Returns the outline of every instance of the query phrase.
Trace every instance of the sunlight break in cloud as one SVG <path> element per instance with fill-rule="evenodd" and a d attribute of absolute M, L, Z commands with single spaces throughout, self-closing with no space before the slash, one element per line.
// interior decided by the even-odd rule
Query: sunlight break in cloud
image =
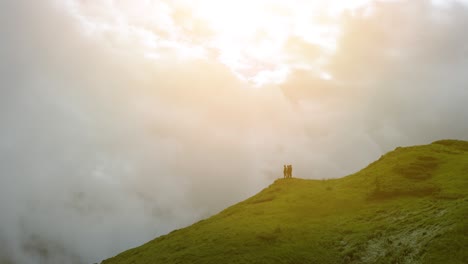
<path fill-rule="evenodd" d="M 343 1 L 287 1 L 266 1 L 262 0 L 252 1 L 220 1 L 208 0 L 161 2 L 160 1 L 78 2 L 70 2 L 72 13 L 80 19 L 87 31 L 116 39 L 124 47 L 151 59 L 162 58 L 166 52 L 172 52 L 182 58 L 200 58 L 213 56 L 232 70 L 237 77 L 258 86 L 283 82 L 292 69 L 307 67 L 315 68 L 336 50 L 336 41 L 340 35 L 339 18 L 343 12 L 350 12 L 369 3 L 369 0 Z M 290 50 L 289 44 L 292 37 L 301 41 L 302 48 L 298 52 L 308 52 L 303 49 L 316 49 L 315 55 L 304 60 L 298 58 L 293 54 L 298 50 Z M 322 19 L 327 15 L 329 19 Z"/>

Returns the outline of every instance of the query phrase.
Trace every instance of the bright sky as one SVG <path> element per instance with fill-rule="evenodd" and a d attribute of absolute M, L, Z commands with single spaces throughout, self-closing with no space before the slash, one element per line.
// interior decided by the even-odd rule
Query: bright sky
<path fill-rule="evenodd" d="M 213 0 L 139 1 L 98 1 L 70 0 L 68 3 L 71 11 L 79 18 L 88 33 L 105 36 L 106 40 L 112 39 L 112 46 L 134 50 L 151 60 L 160 60 L 169 54 L 180 59 L 203 58 L 215 59 L 224 64 L 239 78 L 257 86 L 273 83 L 281 83 L 293 68 L 302 68 L 314 70 L 325 79 L 333 78 L 328 73 L 319 71 L 319 67 L 328 54 L 334 52 L 336 40 L 340 33 L 338 21 L 343 12 L 352 12 L 358 8 L 365 8 L 371 0 L 356 0 L 314 1 L 292 0 L 288 1 L 276 0 L 248 0 L 226 1 Z"/>
<path fill-rule="evenodd" d="M 321 70 L 321 66 L 335 50 L 337 39 L 340 35 L 340 20 L 344 13 L 352 14 L 358 10 L 362 12 L 372 12 L 371 0 L 332 0 L 328 1 L 312 0 L 243 0 L 231 1 L 209 0 L 178 0 L 172 1 L 156 0 L 122 1 L 110 0 L 97 1 L 75 0 L 68 0 L 69 10 L 81 21 L 84 28 L 88 33 L 103 37 L 112 47 L 126 49 L 130 52 L 135 52 L 150 60 L 158 61 L 165 58 L 192 59 L 214 59 L 224 64 L 239 78 L 258 87 L 273 83 L 282 83 L 293 69 L 307 69 L 327 80 L 333 79 L 332 75 Z M 439 0 L 433 2 L 441 4 Z"/>

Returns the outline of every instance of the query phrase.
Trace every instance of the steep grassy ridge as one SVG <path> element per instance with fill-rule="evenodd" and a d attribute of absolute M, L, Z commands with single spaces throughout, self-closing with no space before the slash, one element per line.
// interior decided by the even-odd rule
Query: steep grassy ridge
<path fill-rule="evenodd" d="M 292 264 L 321 263 L 468 263 L 468 142 L 445 140 L 422 146 L 399 148 L 385 155 L 359 172 L 341 179 L 323 180 L 279 179 L 258 194 L 215 215 L 186 228 L 174 231 L 136 248 L 124 252 L 103 262 L 104 264 L 131 263 L 260 263 L 288 263 Z"/>

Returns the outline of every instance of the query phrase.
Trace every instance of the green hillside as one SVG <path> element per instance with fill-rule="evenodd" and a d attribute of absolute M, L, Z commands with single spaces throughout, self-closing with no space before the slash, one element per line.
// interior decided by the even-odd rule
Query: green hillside
<path fill-rule="evenodd" d="M 189 227 L 171 232 L 141 246 L 124 252 L 103 262 L 104 264 L 131 263 L 201 263 L 205 264 L 250 263 L 287 263 L 291 264 L 324 263 L 468 263 L 468 141 L 442 140 L 429 145 L 399 148 L 385 155 L 361 171 L 340 179 L 325 180 L 279 179 L 258 194 L 221 212 L 213 217 L 198 222 Z"/>

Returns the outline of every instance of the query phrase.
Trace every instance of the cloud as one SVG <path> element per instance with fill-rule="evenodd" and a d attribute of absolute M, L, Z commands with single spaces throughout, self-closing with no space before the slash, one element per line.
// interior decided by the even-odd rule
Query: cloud
<path fill-rule="evenodd" d="M 338 40 L 338 52 L 312 69 L 296 69 L 282 85 L 251 89 L 217 59 L 216 55 L 182 58 L 170 50 L 155 48 L 155 52 L 161 55 L 157 60 L 146 60 L 139 49 L 141 35 L 131 26 L 124 26 L 126 39 L 111 30 L 91 32 L 76 15 L 70 15 L 56 2 L 32 2 L 19 0 L 0 2 L 0 58 L 0 221 L 0 260 L 8 259 L 15 263 L 86 263 L 95 262 L 216 212 L 253 194 L 281 175 L 283 163 L 292 163 L 298 176 L 305 178 L 340 177 L 359 169 L 390 149 L 400 145 L 421 144 L 442 138 L 466 138 L 468 112 L 465 106 L 468 96 L 464 71 L 468 65 L 463 31 L 468 20 L 466 10 L 460 6 L 436 8 L 424 1 L 376 3 L 371 14 L 358 12 L 341 18 L 343 36 Z M 157 45 L 169 39 L 173 44 L 178 39 L 156 26 L 161 24 L 205 32 L 205 26 L 178 18 L 165 16 L 162 22 L 140 21 L 139 27 L 153 35 Z M 316 47 L 299 38 L 290 39 L 291 57 L 304 53 L 312 60 L 318 52 Z M 321 79 L 320 70 L 331 73 L 333 79 L 328 81 Z"/>
<path fill-rule="evenodd" d="M 337 52 L 330 57 L 324 69 L 335 78 L 331 81 L 323 81 L 319 76 L 303 71 L 298 71 L 290 76 L 289 81 L 282 85 L 286 95 L 295 100 L 302 100 L 303 105 L 325 105 L 319 109 L 315 108 L 317 116 L 326 115 L 332 111 L 338 112 L 339 119 L 334 121 L 326 118 L 323 124 L 316 126 L 330 128 L 338 135 L 335 142 L 339 142 L 339 138 L 345 138 L 352 141 L 353 136 L 360 137 L 367 135 L 371 146 L 377 143 L 382 152 L 396 145 L 421 144 L 440 138 L 466 138 L 465 133 L 468 127 L 464 125 L 467 111 L 461 102 L 468 99 L 468 91 L 463 84 L 467 81 L 463 71 L 467 68 L 465 38 L 462 32 L 466 26 L 468 15 L 466 7 L 455 2 L 451 6 L 444 8 L 435 8 L 429 1 L 400 1 L 398 2 L 377 2 L 372 5 L 371 15 L 364 9 L 353 14 L 344 15 L 342 19 L 342 35 L 338 42 Z M 338 131 L 348 130 L 348 137 L 343 137 Z"/>

